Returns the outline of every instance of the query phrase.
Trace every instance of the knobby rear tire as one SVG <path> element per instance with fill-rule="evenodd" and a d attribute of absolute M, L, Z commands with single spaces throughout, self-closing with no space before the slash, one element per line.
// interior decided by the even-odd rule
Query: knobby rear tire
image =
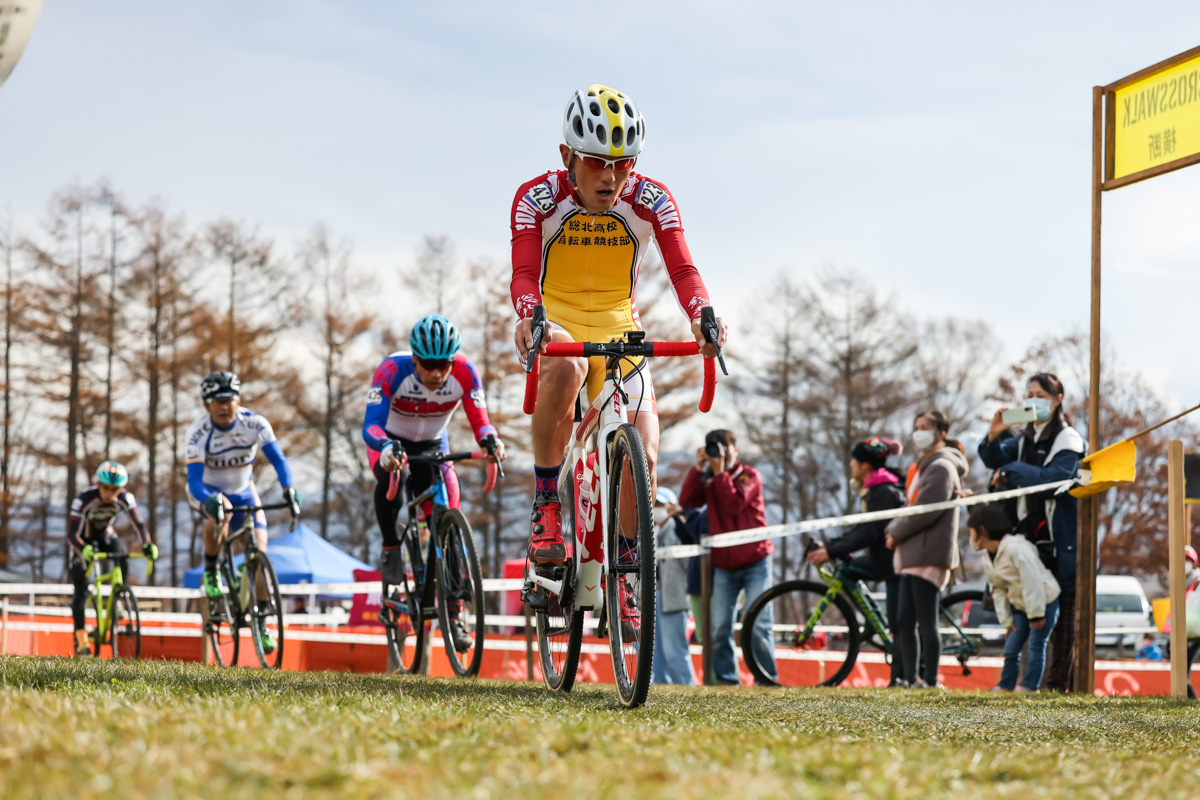
<path fill-rule="evenodd" d="M 640 432 L 631 424 L 622 424 L 615 433 L 610 445 L 609 502 L 607 528 L 604 532 L 609 565 L 605 587 L 610 647 L 616 684 L 621 704 L 630 708 L 640 706 L 646 701 L 653 670 L 656 594 L 655 535 L 648 463 Z M 634 629 L 628 641 L 623 630 L 620 584 L 624 577 L 633 606 Z M 622 562 L 618 545 L 621 538 L 636 541 L 636 562 Z"/>
<path fill-rule="evenodd" d="M 832 604 L 847 623 L 845 650 L 825 650 L 834 656 L 823 661 L 837 665 L 829 678 L 809 683 L 784 681 L 780 677 L 772 678 L 756 660 L 753 645 L 753 630 L 758 618 L 769 604 L 793 593 L 797 595 L 796 602 L 804 614 L 796 628 L 802 629 L 810 609 L 814 608 L 827 594 L 829 587 L 822 583 L 800 580 L 791 580 L 772 586 L 752 603 L 744 614 L 739 642 L 748 669 L 760 685 L 819 686 L 838 686 L 846 679 L 854 668 L 861 644 L 861 630 L 853 607 L 844 594 L 838 593 Z M 773 631 L 772 642 L 777 651 L 783 642 L 779 641 L 780 634 Z M 839 665 L 837 657 L 844 654 L 844 660 Z M 778 670 L 778 651 L 776 661 Z"/>
<path fill-rule="evenodd" d="M 261 667 L 269 669 L 281 669 L 285 632 L 283 609 L 277 576 L 266 553 L 256 552 L 251 563 L 247 564 L 243 578 L 248 581 L 249 608 L 247 612 L 255 652 Z M 271 634 L 275 630 L 276 647 L 269 653 L 264 650 L 261 639 L 263 634 Z M 267 598 L 261 602 L 257 598 L 260 579 L 265 585 Z"/>
<path fill-rule="evenodd" d="M 455 674 L 461 677 L 475 677 L 479 673 L 485 645 L 485 608 L 481 572 L 471 526 L 459 509 L 447 509 L 439 515 L 438 533 L 442 551 L 439 566 L 437 589 L 438 615 L 448 660 Z M 459 599 L 463 605 L 460 618 L 465 630 L 474 638 L 474 645 L 463 653 L 456 651 L 451 633 L 448 602 Z M 451 592 L 463 596 L 451 597 Z"/>

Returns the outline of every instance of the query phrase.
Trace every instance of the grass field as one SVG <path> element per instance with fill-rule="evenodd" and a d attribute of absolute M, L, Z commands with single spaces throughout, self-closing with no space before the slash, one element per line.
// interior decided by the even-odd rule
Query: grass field
<path fill-rule="evenodd" d="M 619 795 L 630 798 L 717 796 L 734 797 L 1195 797 L 1200 791 L 1200 708 L 1164 700 L 997 696 L 977 693 L 846 690 L 781 691 L 656 688 L 647 707 L 633 712 L 617 709 L 612 687 L 583 685 L 569 696 L 554 696 L 540 686 L 322 673 L 272 673 L 161 662 L 122 663 L 9 657 L 0 660 L 0 797 L 330 797 L 581 798 Z"/>

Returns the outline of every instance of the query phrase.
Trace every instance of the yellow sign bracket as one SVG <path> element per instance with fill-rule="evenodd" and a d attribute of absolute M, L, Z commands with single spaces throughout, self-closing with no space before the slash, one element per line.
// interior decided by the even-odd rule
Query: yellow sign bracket
<path fill-rule="evenodd" d="M 1081 485 L 1069 491 L 1074 497 L 1083 497 L 1097 494 L 1115 486 L 1133 482 L 1136 478 L 1136 439 L 1179 419 L 1199 409 L 1199 404 L 1178 414 L 1144 429 L 1114 444 L 1100 450 L 1084 458 L 1081 463 L 1086 466 L 1080 469 Z"/>

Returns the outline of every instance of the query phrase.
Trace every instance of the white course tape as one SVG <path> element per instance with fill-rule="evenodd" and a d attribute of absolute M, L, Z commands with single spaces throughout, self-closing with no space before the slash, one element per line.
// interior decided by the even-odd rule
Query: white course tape
<path fill-rule="evenodd" d="M 702 537 L 700 548 L 724 548 L 741 544 L 791 536 L 828 528 L 933 513 L 955 508 L 996 502 L 1026 495 L 1054 490 L 1074 485 L 1077 481 L 1071 479 L 1062 481 L 1000 492 L 982 494 L 954 500 L 882 511 L 845 515 L 725 533 Z M 665 552 L 676 548 L 662 548 Z"/>

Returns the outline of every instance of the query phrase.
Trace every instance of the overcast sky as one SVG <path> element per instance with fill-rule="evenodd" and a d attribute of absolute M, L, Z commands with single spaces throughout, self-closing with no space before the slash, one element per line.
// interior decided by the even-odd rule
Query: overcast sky
<path fill-rule="evenodd" d="M 609 4 L 501 2 L 387 3 L 308 0 L 188 3 L 48 0 L 24 57 L 0 93 L 0 206 L 10 205 L 20 229 L 32 229 L 52 192 L 74 178 L 89 182 L 106 175 L 132 201 L 160 195 L 196 222 L 225 214 L 258 222 L 289 247 L 317 221 L 355 242 L 361 262 L 384 274 L 412 259 L 423 234 L 448 234 L 462 257 L 508 258 L 508 214 L 516 186 L 556 164 L 562 111 L 572 91 L 600 81 L 632 95 L 647 118 L 648 140 L 637 170 L 669 185 L 680 205 L 692 253 L 723 314 L 736 325 L 778 270 L 809 276 L 825 263 L 852 269 L 896 293 L 909 311 L 984 319 L 1004 338 L 1010 358 L 1036 339 L 1088 324 L 1091 89 L 1200 44 L 1200 2 L 1113 3 L 649 2 Z M 1108 341 L 1179 406 L 1200 401 L 1193 310 L 1200 299 L 1200 166 L 1106 194 L 1104 326 Z"/>

